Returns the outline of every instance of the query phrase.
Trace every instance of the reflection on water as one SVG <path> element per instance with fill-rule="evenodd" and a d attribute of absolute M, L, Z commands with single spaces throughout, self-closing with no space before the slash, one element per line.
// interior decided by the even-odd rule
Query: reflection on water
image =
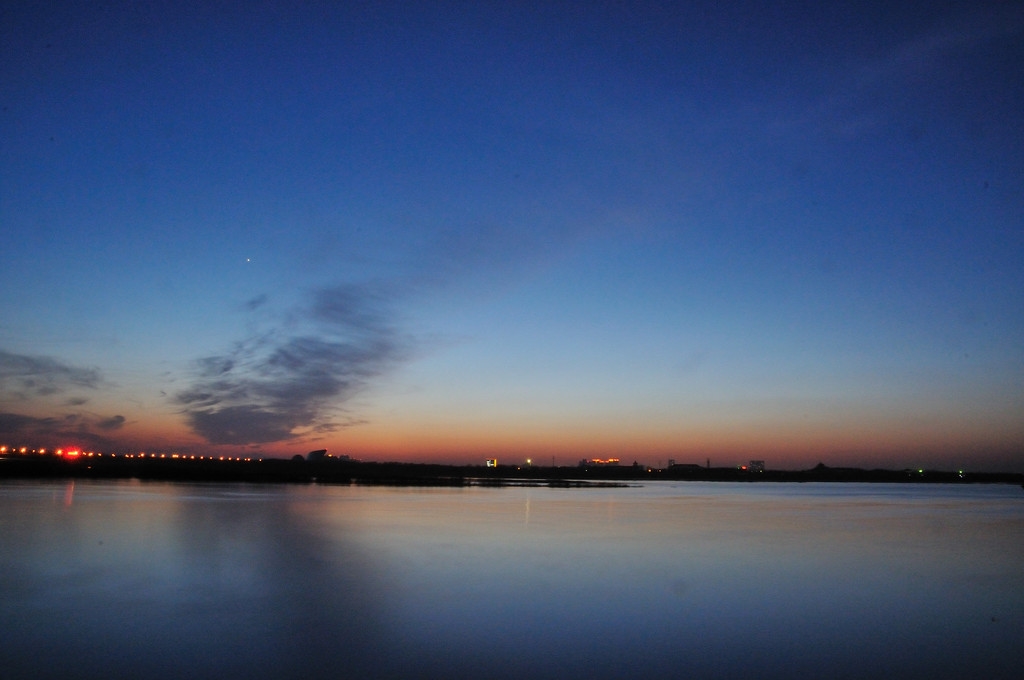
<path fill-rule="evenodd" d="M 248 677 L 252 678 L 389 677 L 625 678 L 630 677 L 1017 677 L 1024 634 L 1024 496 L 1016 486 L 963 486 L 658 484 L 626 489 L 471 488 L 429 489 L 293 486 L 199 485 L 80 481 L 73 483 L 0 483 L 0 628 L 2 677 Z"/>

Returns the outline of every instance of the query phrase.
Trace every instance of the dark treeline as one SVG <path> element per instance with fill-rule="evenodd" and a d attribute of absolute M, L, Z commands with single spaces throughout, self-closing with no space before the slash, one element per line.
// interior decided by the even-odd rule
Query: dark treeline
<path fill-rule="evenodd" d="M 389 462 L 366 462 L 329 458 L 307 460 L 297 456 L 293 459 L 218 460 L 214 459 L 101 457 L 70 459 L 50 454 L 37 455 L 10 455 L 0 457 L 0 478 L 80 478 L 272 483 L 312 483 L 417 486 L 501 486 L 522 485 L 559 487 L 632 484 L 658 480 L 742 482 L 862 482 L 895 483 L 1024 483 L 1024 475 L 1017 473 L 989 473 L 956 471 L 861 469 L 820 465 L 807 470 L 754 470 L 732 467 L 704 467 L 693 465 L 674 465 L 667 468 L 655 468 L 639 465 L 582 465 L 572 467 L 451 465 Z"/>

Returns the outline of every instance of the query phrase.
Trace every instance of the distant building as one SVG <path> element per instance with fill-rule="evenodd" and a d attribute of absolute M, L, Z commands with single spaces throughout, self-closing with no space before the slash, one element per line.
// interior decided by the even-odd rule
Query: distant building
<path fill-rule="evenodd" d="M 617 466 L 621 463 L 619 458 L 609 458 L 605 459 L 597 458 L 592 459 L 585 459 L 580 461 L 580 467 L 595 466 Z"/>
<path fill-rule="evenodd" d="M 493 459 L 487 459 L 485 462 L 486 467 L 492 468 L 496 468 L 498 464 L 498 462 L 496 458 L 491 458 Z"/>
<path fill-rule="evenodd" d="M 765 462 L 762 460 L 751 460 L 749 463 L 748 469 L 750 472 L 763 473 L 765 470 Z"/>

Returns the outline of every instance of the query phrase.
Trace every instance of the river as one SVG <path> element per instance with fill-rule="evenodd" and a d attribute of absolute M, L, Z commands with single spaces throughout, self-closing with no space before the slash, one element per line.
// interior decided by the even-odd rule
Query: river
<path fill-rule="evenodd" d="M 631 488 L 400 488 L 347 486 L 194 484 L 81 480 L 0 482 L 0 667 L 4 678 L 723 678 L 1018 678 L 1024 638 L 1024 490 L 1011 485 L 958 485 L 655 483 Z"/>

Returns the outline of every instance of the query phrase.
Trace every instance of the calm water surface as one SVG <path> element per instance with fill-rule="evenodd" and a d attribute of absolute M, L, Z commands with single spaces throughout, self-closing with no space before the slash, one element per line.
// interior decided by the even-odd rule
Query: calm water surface
<path fill-rule="evenodd" d="M 445 678 L 787 678 L 791 677 L 1020 678 L 1024 645 L 1024 490 L 1004 485 L 955 486 L 663 483 L 624 489 L 471 488 L 457 489 L 216 485 L 78 481 L 55 483 L 0 483 L 0 673 L 5 678 L 137 678 L 206 677 L 289 678 L 404 677 Z"/>

